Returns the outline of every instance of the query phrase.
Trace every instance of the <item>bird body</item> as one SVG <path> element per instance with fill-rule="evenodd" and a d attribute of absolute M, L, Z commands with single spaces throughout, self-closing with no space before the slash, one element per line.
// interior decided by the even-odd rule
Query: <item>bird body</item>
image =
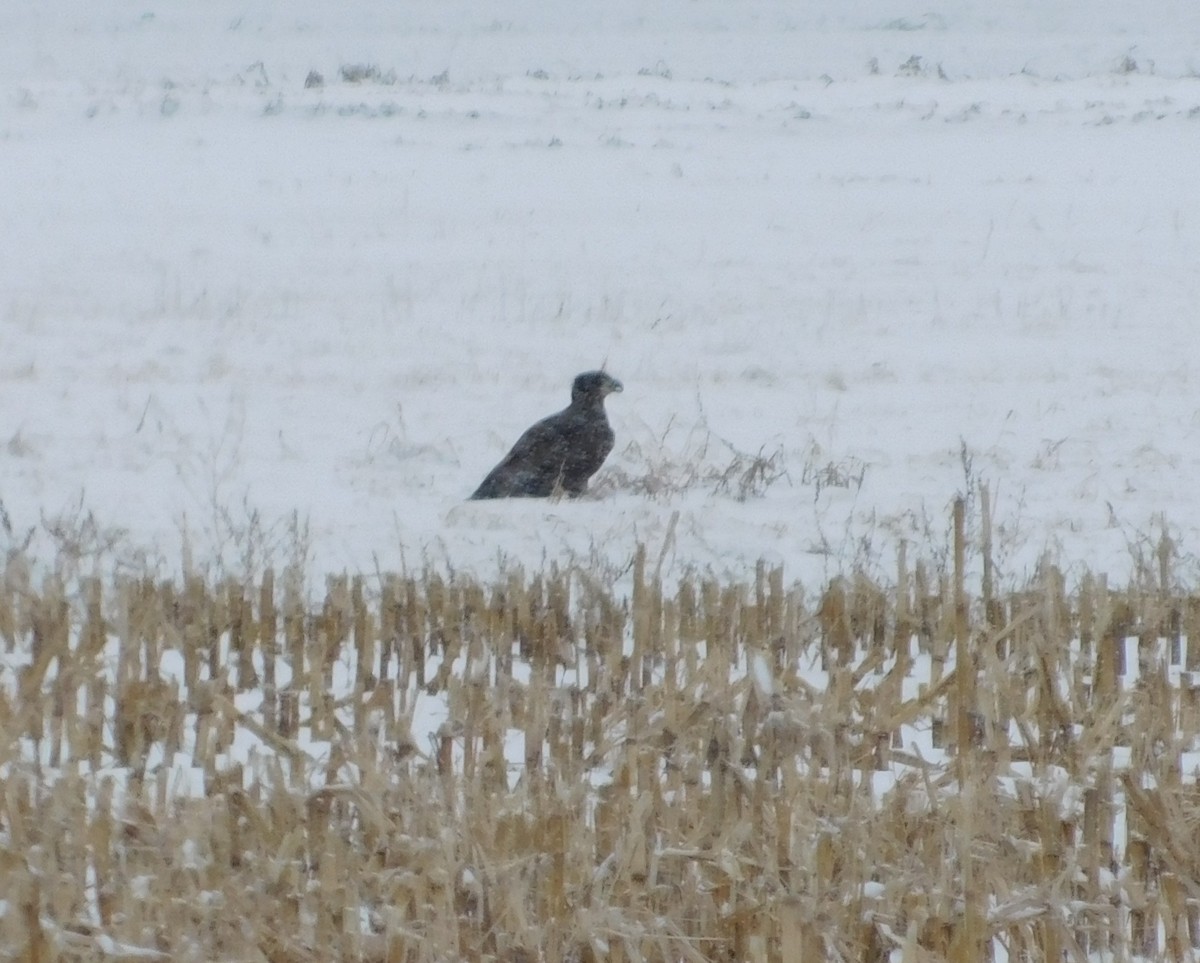
<path fill-rule="evenodd" d="M 624 390 L 621 383 L 601 370 L 578 375 L 573 382 L 571 404 L 566 408 L 539 421 L 525 431 L 505 457 L 487 476 L 472 496 L 472 500 L 512 497 L 546 497 L 560 489 L 573 498 L 586 491 L 588 480 L 601 466 L 613 447 L 614 435 L 604 408 L 604 399 L 608 394 Z"/>

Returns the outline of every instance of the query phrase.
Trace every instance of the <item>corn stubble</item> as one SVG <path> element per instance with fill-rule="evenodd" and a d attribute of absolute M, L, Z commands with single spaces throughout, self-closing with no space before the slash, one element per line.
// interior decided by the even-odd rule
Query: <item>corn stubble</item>
<path fill-rule="evenodd" d="M 1200 932 L 1200 791 L 1182 761 L 1200 728 L 1200 599 L 1143 585 L 1118 591 L 1090 575 L 1071 591 L 1052 567 L 1019 592 L 996 594 L 989 564 L 985 599 L 967 592 L 962 511 L 956 517 L 955 571 L 935 573 L 901 555 L 892 587 L 858 576 L 835 580 L 814 596 L 763 564 L 746 585 L 689 576 L 668 587 L 639 552 L 630 596 L 616 596 L 583 571 L 510 572 L 487 585 L 442 574 L 329 580 L 323 599 L 306 600 L 293 579 L 232 582 L 32 583 L 20 561 L 10 561 L 0 592 L 0 957 L 33 960 L 498 961 L 900 961 L 1013 959 L 1193 959 Z M 411 718 L 418 692 L 443 697 L 450 716 L 431 740 L 413 737 Z M 201 789 L 180 786 L 181 760 L 203 775 Z M 181 675 L 159 672 L 165 656 L 182 662 Z M 932 733 L 934 752 L 913 744 L 916 732 Z"/>

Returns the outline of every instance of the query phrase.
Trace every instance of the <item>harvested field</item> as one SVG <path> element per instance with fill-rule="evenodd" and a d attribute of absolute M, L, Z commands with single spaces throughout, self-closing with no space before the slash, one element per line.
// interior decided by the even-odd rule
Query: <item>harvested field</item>
<path fill-rule="evenodd" d="M 487 584 L 444 572 L 332 578 L 311 598 L 294 571 L 243 581 L 35 578 L 23 557 L 12 555 L 0 581 L 0 956 L 33 960 L 497 961 L 826 961 L 1194 959 L 1200 938 L 1200 752 L 1200 596 L 1175 589 L 1166 541 L 1158 569 L 1134 585 L 1110 586 L 1099 572 L 1070 583 L 1050 565 L 1019 591 L 996 593 L 986 556 L 979 586 L 968 585 L 961 503 L 950 570 L 938 571 L 902 551 L 889 584 L 849 577 L 819 587 L 790 584 L 782 570 L 761 565 L 741 584 L 694 576 L 666 585 L 643 550 L 633 559 L 629 591 L 611 589 L 580 568 L 508 572 Z"/>

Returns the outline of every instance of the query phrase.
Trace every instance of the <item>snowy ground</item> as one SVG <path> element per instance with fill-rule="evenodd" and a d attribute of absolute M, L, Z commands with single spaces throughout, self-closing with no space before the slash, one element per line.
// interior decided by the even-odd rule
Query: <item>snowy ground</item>
<path fill-rule="evenodd" d="M 602 3 L 127 4 L 56 2 L 0 9 L 0 495 L 17 541 L 43 518 L 79 528 L 89 512 L 120 548 L 176 571 L 185 527 L 197 557 L 237 564 L 249 543 L 286 553 L 296 512 L 315 570 L 390 568 L 422 560 L 486 569 L 498 558 L 626 560 L 638 539 L 659 548 L 677 511 L 669 564 L 738 572 L 763 555 L 805 579 L 874 558 L 889 570 L 894 536 L 944 534 L 950 498 L 985 480 L 996 494 L 1003 568 L 1018 579 L 1047 547 L 1063 561 L 1120 574 L 1129 564 L 1128 542 L 1168 525 L 1186 554 L 1200 545 L 1194 360 L 1200 284 L 1200 50 L 1200 5 L 1177 2 L 947 3 L 932 9 L 885 0 L 818 3 L 606 0 Z M 619 486 L 580 504 L 462 502 L 528 423 L 564 405 L 572 375 L 604 363 L 627 387 L 608 404 L 619 442 L 609 465 L 636 480 L 674 463 L 718 470 L 758 452 L 788 473 L 746 501 L 710 482 L 655 496 Z"/>

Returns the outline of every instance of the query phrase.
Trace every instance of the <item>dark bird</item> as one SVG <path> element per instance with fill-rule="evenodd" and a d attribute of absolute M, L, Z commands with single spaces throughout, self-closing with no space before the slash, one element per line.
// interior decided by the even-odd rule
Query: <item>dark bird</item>
<path fill-rule="evenodd" d="M 571 403 L 567 408 L 538 422 L 524 432 L 503 460 L 491 471 L 471 497 L 472 500 L 512 497 L 547 497 L 560 488 L 569 496 L 576 497 L 586 490 L 588 479 L 598 470 L 614 446 L 614 435 L 605 411 L 604 400 L 608 394 L 623 391 L 623 385 L 602 370 L 579 374 L 573 381 Z"/>

